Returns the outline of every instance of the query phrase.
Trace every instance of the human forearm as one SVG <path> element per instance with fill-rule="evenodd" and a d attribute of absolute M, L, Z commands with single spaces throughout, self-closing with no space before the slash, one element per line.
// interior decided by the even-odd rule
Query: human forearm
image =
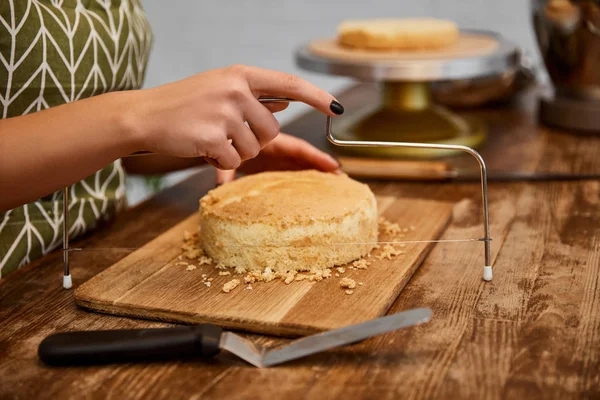
<path fill-rule="evenodd" d="M 53 108 L 24 116 L 0 120 L 0 212 L 34 200 L 88 176 L 119 158 L 139 150 L 133 114 L 128 111 L 132 92 L 108 93 L 107 94 Z"/>

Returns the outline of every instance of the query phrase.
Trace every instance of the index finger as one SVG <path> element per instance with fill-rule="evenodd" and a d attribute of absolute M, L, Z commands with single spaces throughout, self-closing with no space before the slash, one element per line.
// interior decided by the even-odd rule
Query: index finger
<path fill-rule="evenodd" d="M 287 97 L 303 102 L 312 106 L 325 114 L 333 116 L 342 114 L 344 110 L 343 106 L 332 95 L 316 86 L 294 75 L 288 74 L 283 72 L 252 67 L 247 67 L 246 73 L 248 82 L 253 93 L 258 96 L 263 95 Z"/>
<path fill-rule="evenodd" d="M 225 170 L 217 169 L 216 172 L 216 184 L 219 185 L 232 181 L 236 178 L 235 177 L 236 170 Z"/>

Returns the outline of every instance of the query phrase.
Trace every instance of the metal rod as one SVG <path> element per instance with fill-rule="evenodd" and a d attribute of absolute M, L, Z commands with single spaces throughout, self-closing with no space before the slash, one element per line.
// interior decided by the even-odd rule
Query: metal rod
<path fill-rule="evenodd" d="M 487 178 L 487 169 L 484 161 L 480 154 L 470 147 L 459 145 L 424 143 L 400 142 L 374 141 L 363 141 L 341 140 L 335 138 L 332 133 L 332 120 L 330 116 L 327 116 L 326 125 L 326 132 L 327 138 L 332 144 L 342 147 L 393 147 L 437 149 L 460 151 L 468 153 L 476 159 L 480 167 L 481 185 L 484 220 L 484 257 L 485 261 L 484 268 L 483 279 L 489 282 L 492 278 L 491 255 L 491 241 L 489 225 L 488 197 Z"/>
<path fill-rule="evenodd" d="M 63 189 L 63 265 L 64 269 L 63 278 L 63 287 L 66 289 L 70 289 L 72 286 L 72 281 L 70 272 L 69 255 L 69 228 L 70 230 L 69 221 L 69 188 L 68 186 Z"/>
<path fill-rule="evenodd" d="M 293 102 L 297 102 L 299 101 L 291 98 L 283 97 L 259 97 L 258 100 L 261 103 L 282 103 Z"/>

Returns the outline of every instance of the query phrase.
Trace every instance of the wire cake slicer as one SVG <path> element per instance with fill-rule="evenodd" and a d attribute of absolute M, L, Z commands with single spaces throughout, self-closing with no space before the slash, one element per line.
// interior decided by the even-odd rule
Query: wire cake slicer
<path fill-rule="evenodd" d="M 480 169 L 481 187 L 483 210 L 483 234 L 482 238 L 460 239 L 414 240 L 408 240 L 389 242 L 377 242 L 382 244 L 387 243 L 426 243 L 482 241 L 484 246 L 483 280 L 492 281 L 491 242 L 488 203 L 487 171 L 485 162 L 479 153 L 472 148 L 463 145 L 383 141 L 371 141 L 339 140 L 332 133 L 332 116 L 326 116 L 326 137 L 331 144 L 341 147 L 417 148 L 457 151 L 469 154 L 478 162 Z M 63 286 L 66 290 L 72 287 L 72 279 L 70 269 L 69 252 L 75 250 L 82 250 L 69 247 L 69 220 L 68 216 L 69 200 L 69 188 L 65 187 L 63 191 L 63 266 Z M 274 103 L 294 102 L 298 100 L 282 97 L 262 97 L 258 99 L 262 103 Z M 152 153 L 145 151 L 132 154 L 132 156 L 139 156 Z"/>

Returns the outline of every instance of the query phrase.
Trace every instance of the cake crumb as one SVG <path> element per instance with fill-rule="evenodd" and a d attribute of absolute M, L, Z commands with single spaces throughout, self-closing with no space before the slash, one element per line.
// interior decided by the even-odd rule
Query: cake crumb
<path fill-rule="evenodd" d="M 238 279 L 234 279 L 224 284 L 222 290 L 224 291 L 222 292 L 228 293 L 232 290 L 236 288 L 240 283 L 240 280 Z"/>
<path fill-rule="evenodd" d="M 209 257 L 205 256 L 200 256 L 197 262 L 199 266 L 206 264 L 210 264 L 214 261 Z"/>
<path fill-rule="evenodd" d="M 377 257 L 381 260 L 385 259 L 392 260 L 394 256 L 395 257 L 397 256 L 405 253 L 404 251 L 398 250 L 391 245 L 389 244 L 385 244 L 383 252 Z"/>
<path fill-rule="evenodd" d="M 298 274 L 296 275 L 294 280 L 296 281 L 300 281 L 305 280 L 309 278 L 309 276 L 305 274 Z"/>
<path fill-rule="evenodd" d="M 211 286 L 211 282 L 204 282 L 204 284 L 208 287 L 210 287 Z"/>
<path fill-rule="evenodd" d="M 235 269 L 235 273 L 238 274 L 244 274 L 246 272 L 246 268 L 238 266 L 236 266 Z"/>
<path fill-rule="evenodd" d="M 184 254 L 183 254 L 187 259 L 192 260 L 198 259 L 204 255 L 203 251 L 201 249 L 193 248 L 186 248 L 188 249 L 184 249 Z"/>
<path fill-rule="evenodd" d="M 401 232 L 402 230 L 398 224 L 385 221 L 388 223 L 384 225 L 384 232 L 389 235 L 394 236 L 395 236 Z"/>
<path fill-rule="evenodd" d="M 340 274 L 339 273 L 335 273 L 335 277 L 340 277 Z"/>
<path fill-rule="evenodd" d="M 246 288 L 246 290 L 253 290 L 253 289 L 251 285 L 248 285 Z"/>
<path fill-rule="evenodd" d="M 361 286 L 365 285 L 364 284 L 364 282 L 359 282 L 358 284 Z"/>
<path fill-rule="evenodd" d="M 204 252 L 198 245 L 198 239 L 199 235 L 197 231 L 193 233 L 188 231 L 184 231 L 183 236 L 184 242 L 181 247 L 183 253 L 177 257 L 180 262 L 184 258 L 191 260 L 194 260 L 204 256 Z"/>
<path fill-rule="evenodd" d="M 339 273 L 341 274 L 345 273 L 345 268 L 343 267 L 339 267 L 337 268 L 336 268 Z"/>
<path fill-rule="evenodd" d="M 323 272 L 319 270 L 318 270 L 313 273 L 314 274 L 309 275 L 309 281 L 322 281 L 323 279 Z"/>
<path fill-rule="evenodd" d="M 370 262 L 364 259 L 360 259 L 353 262 L 353 265 L 355 269 L 367 269 L 367 268 L 370 264 Z"/>
<path fill-rule="evenodd" d="M 256 279 L 255 277 L 250 275 L 246 275 L 244 278 L 244 282 L 248 284 L 253 283 L 257 280 Z"/>
<path fill-rule="evenodd" d="M 231 272 L 229 271 L 219 271 L 218 275 L 220 276 L 224 276 L 231 275 Z"/>
<path fill-rule="evenodd" d="M 395 238 L 399 237 L 403 237 L 405 233 L 409 231 L 409 228 L 401 228 L 397 223 L 393 223 L 382 216 L 379 220 L 379 225 L 380 231 Z M 414 226 L 411 226 L 410 230 L 414 230 Z"/>
<path fill-rule="evenodd" d="M 206 279 L 210 282 L 211 282 L 215 279 L 211 277 L 211 278 Z"/>
<path fill-rule="evenodd" d="M 327 278 L 331 277 L 331 269 L 327 268 L 328 269 L 323 270 L 323 278 Z"/>
<path fill-rule="evenodd" d="M 352 290 L 347 290 L 344 292 L 348 295 L 350 295 L 354 293 L 354 291 Z"/>
<path fill-rule="evenodd" d="M 176 264 L 174 265 L 179 266 L 184 266 L 189 265 L 189 263 L 182 261 L 180 262 L 176 262 Z"/>
<path fill-rule="evenodd" d="M 187 271 L 191 271 L 196 269 L 198 268 L 194 265 L 188 265 L 186 268 Z"/>
<path fill-rule="evenodd" d="M 297 273 L 296 271 L 289 271 L 285 276 L 284 283 L 286 284 L 290 284 L 294 279 Z"/>
<path fill-rule="evenodd" d="M 353 289 L 356 287 L 356 283 L 353 279 L 349 278 L 343 278 L 340 283 L 340 286 L 343 288 Z"/>
<path fill-rule="evenodd" d="M 275 279 L 276 276 L 275 275 L 270 267 L 266 267 L 263 272 L 261 276 L 262 280 L 266 281 L 264 282 L 269 282 Z"/>

